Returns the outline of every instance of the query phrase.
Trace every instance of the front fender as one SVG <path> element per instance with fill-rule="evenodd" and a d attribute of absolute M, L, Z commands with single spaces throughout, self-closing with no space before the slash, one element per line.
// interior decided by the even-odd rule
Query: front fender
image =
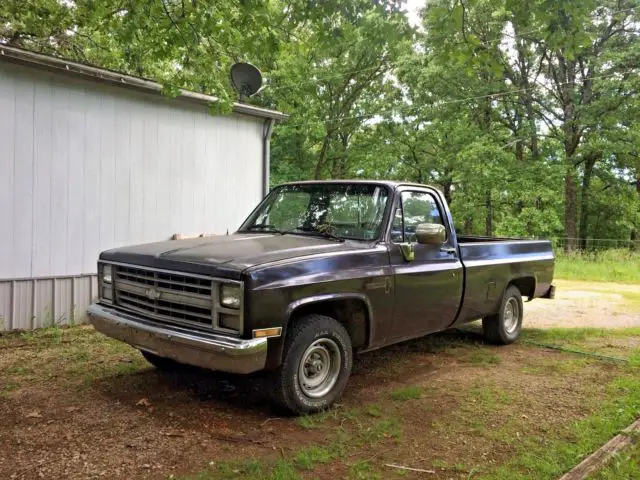
<path fill-rule="evenodd" d="M 284 351 L 285 341 L 288 328 L 296 312 L 303 308 L 311 306 L 315 304 L 319 306 L 324 303 L 333 302 L 343 300 L 356 300 L 362 303 L 366 307 L 367 321 L 366 329 L 367 333 L 367 345 L 370 345 L 375 333 L 375 324 L 373 321 L 373 310 L 368 296 L 362 293 L 354 292 L 342 292 L 340 293 L 334 293 L 320 294 L 298 299 L 290 303 L 286 308 L 284 318 L 281 336 L 276 338 L 270 338 L 268 344 L 267 369 L 272 369 L 276 368 L 281 364 Z"/>

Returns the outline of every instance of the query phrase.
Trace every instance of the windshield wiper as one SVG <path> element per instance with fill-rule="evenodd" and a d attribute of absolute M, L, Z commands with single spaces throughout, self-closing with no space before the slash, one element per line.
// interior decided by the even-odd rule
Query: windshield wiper
<path fill-rule="evenodd" d="M 312 228 L 306 227 L 298 227 L 295 229 L 301 232 L 305 232 L 303 234 L 311 236 L 317 236 L 334 240 L 340 242 L 344 242 L 345 239 L 327 231 L 320 231 Z M 286 231 L 282 233 L 296 233 L 300 234 L 299 232 L 293 231 Z"/>
<path fill-rule="evenodd" d="M 256 231 L 268 233 L 284 233 L 272 225 L 252 225 L 243 230 L 249 232 Z"/>

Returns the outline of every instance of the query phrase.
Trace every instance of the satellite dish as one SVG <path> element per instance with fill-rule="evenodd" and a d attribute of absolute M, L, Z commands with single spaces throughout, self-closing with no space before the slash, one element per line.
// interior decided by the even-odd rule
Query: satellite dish
<path fill-rule="evenodd" d="M 240 101 L 242 102 L 244 97 L 250 97 L 259 91 L 262 85 L 262 76 L 259 70 L 254 65 L 247 63 L 236 63 L 231 68 L 230 74 L 233 87 L 240 95 Z"/>

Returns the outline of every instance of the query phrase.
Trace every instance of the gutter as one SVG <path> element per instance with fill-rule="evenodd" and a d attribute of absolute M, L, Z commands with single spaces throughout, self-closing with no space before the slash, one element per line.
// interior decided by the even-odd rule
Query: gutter
<path fill-rule="evenodd" d="M 162 85 L 154 81 L 80 63 L 0 44 L 0 61 L 5 61 L 11 63 L 76 77 L 120 87 L 162 95 L 163 89 Z M 287 119 L 289 115 L 273 110 L 235 102 L 232 107 L 233 112 L 266 119 L 283 121 Z M 217 97 L 188 90 L 180 89 L 176 99 L 209 106 L 220 101 Z"/>
<path fill-rule="evenodd" d="M 263 160 L 262 164 L 263 172 L 263 198 L 269 193 L 270 170 L 270 141 L 273 130 L 275 119 L 271 118 L 267 118 L 264 122 L 263 131 Z"/>

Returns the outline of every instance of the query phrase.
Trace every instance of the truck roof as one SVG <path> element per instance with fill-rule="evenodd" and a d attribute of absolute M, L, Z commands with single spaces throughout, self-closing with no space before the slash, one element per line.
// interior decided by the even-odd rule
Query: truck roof
<path fill-rule="evenodd" d="M 281 183 L 277 186 L 290 185 L 322 184 L 364 184 L 385 186 L 394 189 L 400 186 L 416 186 L 425 187 L 427 185 L 410 182 L 406 182 L 386 180 L 349 179 L 337 179 L 333 180 L 310 180 Z"/>

